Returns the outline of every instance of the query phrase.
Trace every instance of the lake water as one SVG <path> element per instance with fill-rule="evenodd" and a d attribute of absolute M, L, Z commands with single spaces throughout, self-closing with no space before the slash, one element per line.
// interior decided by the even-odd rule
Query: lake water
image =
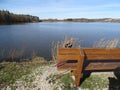
<path fill-rule="evenodd" d="M 64 36 L 72 37 L 80 39 L 81 41 L 80 43 L 82 47 L 92 47 L 94 43 L 101 39 L 101 38 L 108 39 L 116 39 L 114 38 L 120 39 L 120 23 L 88 23 L 70 22 L 42 22 L 40 23 L 29 23 L 25 24 L 9 25 L 0 25 L 0 54 L 2 58 L 7 51 L 14 50 L 14 49 L 19 51 L 21 49 L 25 50 L 27 52 L 33 52 L 35 51 L 38 56 L 41 56 L 47 59 L 51 59 L 51 46 L 53 41 L 57 42 L 62 40 Z M 29 53 L 28 57 L 30 55 Z"/>

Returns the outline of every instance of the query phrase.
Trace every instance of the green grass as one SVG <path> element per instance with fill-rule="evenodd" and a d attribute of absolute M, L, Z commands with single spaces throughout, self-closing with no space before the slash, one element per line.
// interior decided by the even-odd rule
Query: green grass
<path fill-rule="evenodd" d="M 2 88 L 12 84 L 16 82 L 15 81 L 22 77 L 23 76 L 24 76 L 31 73 L 35 68 L 46 65 L 47 64 L 49 63 L 47 62 L 42 58 L 37 58 L 39 57 L 35 58 L 31 61 L 25 62 L 4 62 L 0 63 L 0 88 Z M 27 82 L 31 82 L 34 80 L 26 78 L 25 77 L 25 81 Z"/>
<path fill-rule="evenodd" d="M 80 88 L 82 89 L 80 90 L 102 90 L 106 89 L 115 90 L 113 89 L 118 90 L 117 88 L 119 87 L 120 90 L 120 72 L 114 72 L 114 74 L 111 73 L 105 74 L 104 73 L 99 75 L 100 74 L 96 75 L 95 74 L 88 76 L 90 77 L 85 78 L 85 79 L 79 87 Z M 63 90 L 77 90 L 77 88 L 74 88 L 73 83 L 74 85 L 74 82 L 69 73 L 64 75 L 63 75 L 60 80 L 61 80 L 61 83 L 63 83 Z"/>
<path fill-rule="evenodd" d="M 107 76 L 103 74 L 104 75 L 92 75 L 84 80 L 80 86 L 78 87 L 82 89 L 80 90 L 99 90 L 97 89 L 102 90 L 104 90 L 102 89 L 108 88 L 109 80 L 106 79 L 108 78 L 103 78 L 104 76 L 107 77 Z M 70 73 L 66 73 L 68 74 L 61 75 L 57 74 L 59 75 L 55 75 L 51 76 L 52 80 L 53 80 L 53 84 L 55 84 L 56 81 L 57 83 L 54 88 L 54 90 L 58 90 L 59 86 L 60 87 L 64 90 L 76 90 L 78 89 L 74 87 L 74 81 L 71 76 Z M 59 77 L 58 78 L 58 79 L 55 78 Z"/>
<path fill-rule="evenodd" d="M 99 90 L 97 89 L 102 90 L 104 90 L 102 89 L 107 88 L 108 84 L 108 82 L 105 78 L 104 80 L 103 77 L 98 75 L 91 75 L 91 76 L 85 79 L 85 81 L 83 81 L 83 82 L 80 86 L 81 89 L 86 90 L 84 89 L 93 90 Z M 64 75 L 61 79 L 61 80 L 64 85 L 64 89 L 67 90 L 76 90 L 78 89 L 73 86 L 74 84 L 74 82 L 70 74 L 68 74 Z"/>
<path fill-rule="evenodd" d="M 99 90 L 97 89 L 102 90 L 104 90 L 102 89 L 107 88 L 108 84 L 108 81 L 104 79 L 101 79 L 103 78 L 97 75 L 91 75 L 90 77 L 86 78 L 84 82 L 81 84 L 81 88 L 85 89 L 94 90 Z"/>
<path fill-rule="evenodd" d="M 50 75 L 49 78 L 49 82 L 53 84 L 54 85 L 54 89 L 52 90 L 58 90 L 58 88 L 61 88 L 63 90 L 77 90 L 74 86 L 74 81 L 71 76 L 70 73 L 66 73 L 68 74 L 62 74 Z"/>
<path fill-rule="evenodd" d="M 74 81 L 71 76 L 69 72 L 68 74 L 66 74 L 61 78 L 62 84 L 63 82 L 64 88 L 66 90 L 75 90 L 74 86 L 73 88 Z"/>

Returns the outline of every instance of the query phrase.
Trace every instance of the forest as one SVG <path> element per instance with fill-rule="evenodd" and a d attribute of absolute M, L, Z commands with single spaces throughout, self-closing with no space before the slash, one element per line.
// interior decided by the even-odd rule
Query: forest
<path fill-rule="evenodd" d="M 6 10 L 0 10 L 0 24 L 6 24 L 19 23 L 33 22 L 38 22 L 42 21 L 38 19 L 40 18 L 36 16 L 27 15 L 21 14 L 15 14 L 10 12 Z"/>

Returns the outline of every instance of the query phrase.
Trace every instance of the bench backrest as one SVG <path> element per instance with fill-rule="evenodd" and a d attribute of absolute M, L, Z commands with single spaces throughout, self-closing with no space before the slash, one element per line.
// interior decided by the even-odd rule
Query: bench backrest
<path fill-rule="evenodd" d="M 59 48 L 58 51 L 58 61 L 60 62 L 70 60 L 68 61 L 73 60 L 80 60 L 81 55 L 82 56 L 84 57 L 84 61 L 83 61 L 84 63 L 88 61 L 89 61 L 89 65 L 88 63 L 84 69 L 85 70 L 112 70 L 116 69 L 120 67 L 120 62 L 116 62 L 119 61 L 120 61 L 120 48 L 107 49 L 105 48 Z M 74 69 L 78 66 L 75 66 L 78 64 L 73 63 L 75 64 L 70 64 L 74 66 L 72 66 L 68 65 L 67 63 L 65 64 L 69 66 L 68 67 L 68 69 Z M 65 68 L 61 66 L 62 67 L 58 67 L 58 69 L 63 68 L 61 69 Z M 67 66 L 66 67 L 65 69 L 67 69 Z M 98 59 L 99 61 L 99 62 L 97 61 Z M 63 66 L 65 66 L 64 64 Z M 93 62 L 90 62 L 91 61 Z M 103 62 L 104 61 L 106 62 Z M 73 67 L 75 68 L 72 68 Z"/>

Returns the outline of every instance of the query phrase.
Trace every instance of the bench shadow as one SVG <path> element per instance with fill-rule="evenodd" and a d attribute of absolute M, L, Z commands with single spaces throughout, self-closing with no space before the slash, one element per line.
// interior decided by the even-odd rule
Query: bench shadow
<path fill-rule="evenodd" d="M 86 78 L 90 77 L 90 76 L 93 71 L 86 71 L 84 70 L 86 66 L 90 63 L 87 59 L 86 61 L 83 65 L 83 72 L 82 70 L 83 76 L 80 80 L 79 87 L 86 79 Z"/>
<path fill-rule="evenodd" d="M 119 67 L 115 69 L 114 72 L 115 77 L 108 77 L 109 82 L 108 89 L 109 90 L 120 90 L 120 67 Z M 102 70 L 96 71 L 98 70 L 94 70 L 92 71 L 84 71 L 82 72 L 86 74 L 83 75 L 83 78 L 81 78 L 80 85 L 87 79 L 85 78 L 88 78 L 91 74 L 93 72 L 110 72 L 114 70 Z M 83 70 L 84 70 L 86 66 L 89 66 L 87 65 L 91 62 L 87 61 L 84 63 Z M 98 61 L 91 61 L 94 62 L 100 62 L 102 61 L 97 60 Z M 113 61 L 109 61 L 112 62 L 119 62 L 115 60 Z M 102 62 L 106 62 L 107 61 L 103 61 Z"/>
<path fill-rule="evenodd" d="M 91 71 L 83 72 L 86 74 L 83 74 L 83 76 L 80 81 L 79 85 L 81 85 L 86 79 L 86 78 L 90 77 L 90 76 L 92 72 L 93 71 Z"/>
<path fill-rule="evenodd" d="M 118 70 L 114 71 L 114 73 L 115 77 L 108 77 L 109 83 L 109 89 L 107 90 L 120 90 L 120 71 L 116 71 Z"/>
<path fill-rule="evenodd" d="M 120 90 L 120 71 L 117 70 L 115 71 L 114 72 L 115 77 L 108 77 L 109 82 L 108 89 L 109 90 Z M 86 73 L 83 75 L 83 78 L 81 78 L 80 82 L 80 86 L 86 79 L 86 78 L 90 77 L 90 76 L 93 71 L 90 71 Z M 94 72 L 96 72 L 95 70 Z M 119 70 L 120 70 L 120 69 L 119 68 Z"/>

